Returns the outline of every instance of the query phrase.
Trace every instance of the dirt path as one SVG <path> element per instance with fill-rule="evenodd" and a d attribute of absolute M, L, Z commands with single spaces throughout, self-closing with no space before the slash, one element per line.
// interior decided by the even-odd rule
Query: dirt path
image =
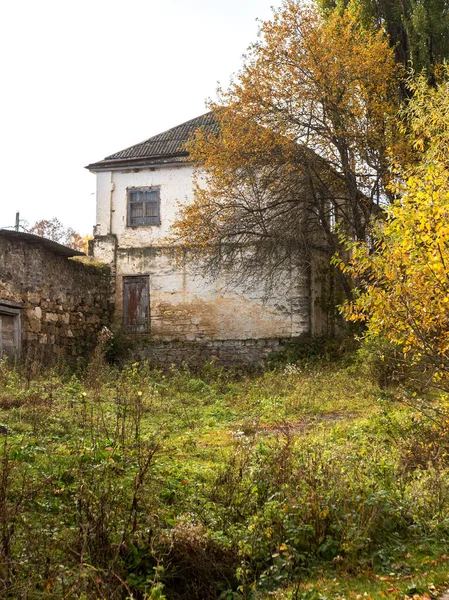
<path fill-rule="evenodd" d="M 344 412 L 336 412 L 332 413 L 305 418 L 301 421 L 295 422 L 287 422 L 284 424 L 261 426 L 256 432 L 261 433 L 280 434 L 291 433 L 295 434 L 303 432 L 322 423 L 335 423 L 339 421 L 353 419 L 360 415 Z"/>

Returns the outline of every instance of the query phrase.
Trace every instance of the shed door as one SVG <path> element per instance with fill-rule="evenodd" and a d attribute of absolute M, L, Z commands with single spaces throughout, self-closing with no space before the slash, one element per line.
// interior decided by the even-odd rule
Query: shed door
<path fill-rule="evenodd" d="M 123 324 L 132 331 L 139 332 L 145 332 L 149 331 L 150 325 L 149 287 L 149 276 L 127 276 L 123 278 Z"/>
<path fill-rule="evenodd" d="M 1 312 L 1 307 L 0 309 L 0 356 L 5 354 L 11 357 L 17 357 L 20 350 L 20 316 L 18 311 Z"/>

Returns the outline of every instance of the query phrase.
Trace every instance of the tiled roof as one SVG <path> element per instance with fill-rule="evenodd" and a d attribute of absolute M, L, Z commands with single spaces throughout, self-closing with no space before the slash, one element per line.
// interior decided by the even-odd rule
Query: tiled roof
<path fill-rule="evenodd" d="M 210 112 L 154 136 L 142 142 L 108 156 L 101 161 L 88 165 L 88 169 L 96 170 L 98 168 L 103 168 L 126 165 L 161 164 L 168 162 L 176 162 L 184 160 L 188 153 L 185 148 L 185 144 L 197 129 L 203 127 L 209 130 L 217 130 L 217 124 L 212 113 Z"/>

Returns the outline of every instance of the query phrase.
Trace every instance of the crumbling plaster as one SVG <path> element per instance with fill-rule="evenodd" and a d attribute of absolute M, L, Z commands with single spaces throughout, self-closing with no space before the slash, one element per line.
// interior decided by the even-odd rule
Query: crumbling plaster
<path fill-rule="evenodd" d="M 195 341 L 207 339 L 238 339 L 282 337 L 295 337 L 308 329 L 307 299 L 300 296 L 301 281 L 299 275 L 291 282 L 289 278 L 284 281 L 283 288 L 279 285 L 274 296 L 265 298 L 266 291 L 260 283 L 250 281 L 245 288 L 232 286 L 223 278 L 211 282 L 200 275 L 201 268 L 190 263 L 179 264 L 174 261 L 170 252 L 162 248 L 121 248 L 117 249 L 116 272 L 116 295 L 117 317 L 121 318 L 122 296 L 122 277 L 134 274 L 149 274 L 150 288 L 151 334 L 160 340 L 179 339 Z"/>
<path fill-rule="evenodd" d="M 311 332 L 310 270 L 306 263 L 285 273 L 271 295 L 267 296 L 265 286 L 257 282 L 247 282 L 244 288 L 232 286 L 224 273 L 220 280 L 209 281 L 201 275 L 201 265 L 181 264 L 175 262 L 164 241 L 182 204 L 193 201 L 192 164 L 188 164 L 105 171 L 97 172 L 97 221 L 94 244 L 94 257 L 110 265 L 113 279 L 117 324 L 122 322 L 122 282 L 125 275 L 149 275 L 151 338 L 162 341 L 175 340 L 195 341 L 214 340 L 235 340 L 296 337 Z M 160 187 L 161 215 L 161 226 L 127 227 L 127 188 L 145 186 Z"/>

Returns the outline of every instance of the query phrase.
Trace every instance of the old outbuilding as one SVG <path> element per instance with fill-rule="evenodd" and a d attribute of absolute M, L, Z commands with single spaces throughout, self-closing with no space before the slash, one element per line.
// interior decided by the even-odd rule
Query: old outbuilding
<path fill-rule="evenodd" d="M 44 362 L 50 362 L 62 356 L 84 356 L 95 345 L 98 332 L 103 326 L 108 324 L 111 310 L 109 285 L 110 281 L 109 269 L 104 266 L 87 264 L 72 259 L 83 256 L 83 253 L 36 235 L 13 230 L 0 229 L 0 355 L 14 359 L 20 356 Z"/>

